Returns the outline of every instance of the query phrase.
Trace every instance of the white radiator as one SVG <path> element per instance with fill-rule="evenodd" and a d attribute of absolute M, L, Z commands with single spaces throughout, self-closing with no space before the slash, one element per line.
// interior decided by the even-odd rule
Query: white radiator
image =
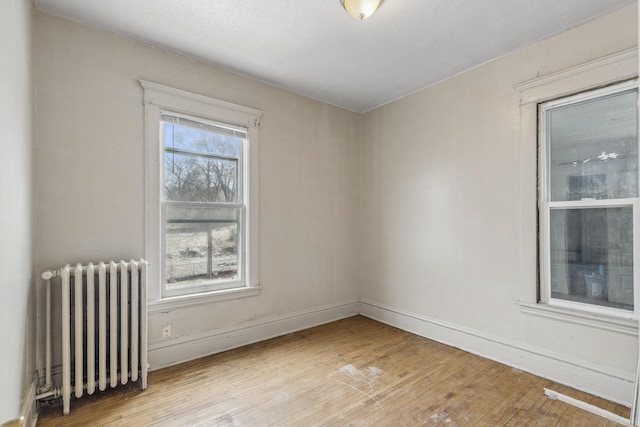
<path fill-rule="evenodd" d="M 52 277 L 60 277 L 61 289 L 62 384 L 59 390 L 51 391 L 40 396 L 63 396 L 63 414 L 69 414 L 71 394 L 80 399 L 85 392 L 89 394 L 139 379 L 143 391 L 147 386 L 147 261 L 125 261 L 72 266 L 67 265 L 59 270 L 45 272 L 42 276 L 47 282 L 47 323 L 46 378 L 45 391 L 51 390 L 51 326 L 50 291 Z"/>

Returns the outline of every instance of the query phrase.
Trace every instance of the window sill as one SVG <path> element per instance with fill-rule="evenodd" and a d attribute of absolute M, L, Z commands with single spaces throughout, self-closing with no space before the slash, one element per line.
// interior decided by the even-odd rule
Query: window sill
<path fill-rule="evenodd" d="M 618 317 L 599 313 L 595 313 L 541 303 L 533 303 L 518 301 L 521 312 L 530 315 L 591 327 L 633 336 L 638 336 L 638 321 L 630 317 Z"/>
<path fill-rule="evenodd" d="M 228 289 L 203 293 L 165 298 L 148 303 L 148 310 L 150 313 L 176 309 L 196 305 L 206 304 L 220 301 L 231 300 L 259 295 L 263 286 L 258 285 L 256 286 Z"/>

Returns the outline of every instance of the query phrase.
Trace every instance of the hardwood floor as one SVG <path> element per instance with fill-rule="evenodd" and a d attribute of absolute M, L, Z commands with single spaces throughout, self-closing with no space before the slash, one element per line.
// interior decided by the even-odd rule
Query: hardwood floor
<path fill-rule="evenodd" d="M 376 426 L 613 426 L 617 424 L 545 396 L 542 388 L 547 387 L 628 418 L 629 409 L 489 360 L 408 333 L 360 316 L 357 316 L 150 373 L 148 390 L 140 392 L 136 384 L 72 402 L 70 415 L 62 417 L 60 405 L 44 408 L 40 414 L 39 426 Z"/>

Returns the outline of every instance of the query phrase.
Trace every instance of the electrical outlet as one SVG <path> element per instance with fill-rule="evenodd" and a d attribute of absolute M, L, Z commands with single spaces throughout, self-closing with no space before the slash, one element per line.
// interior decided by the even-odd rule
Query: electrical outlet
<path fill-rule="evenodd" d="M 169 324 L 165 325 L 164 325 L 162 329 L 162 337 L 165 338 L 170 337 L 171 335 L 171 325 Z"/>

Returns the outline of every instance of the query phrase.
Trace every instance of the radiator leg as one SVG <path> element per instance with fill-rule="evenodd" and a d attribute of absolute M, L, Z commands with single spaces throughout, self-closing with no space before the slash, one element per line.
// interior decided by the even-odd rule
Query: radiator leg
<path fill-rule="evenodd" d="M 87 358 L 87 393 L 91 395 L 95 390 L 95 282 L 94 284 L 95 269 L 93 264 L 89 263 L 87 267 L 87 287 L 86 294 L 87 320 L 86 324 L 87 338 L 87 350 L 86 354 Z"/>
<path fill-rule="evenodd" d="M 110 267 L 110 275 L 109 316 L 109 323 L 110 327 L 109 336 L 110 350 L 109 354 L 110 362 L 110 381 L 109 385 L 112 389 L 117 386 L 117 380 L 118 374 L 117 370 L 118 364 L 117 356 L 118 336 L 118 288 L 117 265 L 112 260 L 109 265 Z"/>
<path fill-rule="evenodd" d="M 128 313 L 128 304 L 129 298 L 127 273 L 128 267 L 127 263 L 121 260 L 120 267 L 120 340 L 120 382 L 122 385 L 127 384 L 129 372 L 128 363 L 128 357 L 129 347 L 128 336 L 129 332 L 128 325 L 129 320 Z"/>
<path fill-rule="evenodd" d="M 131 303 L 131 353 L 130 357 L 131 375 L 131 380 L 135 382 L 138 380 L 139 374 L 139 350 L 140 346 L 139 331 L 139 323 L 140 319 L 139 310 L 139 298 L 140 292 L 138 262 L 132 259 L 130 262 L 131 270 L 131 281 L 130 285 Z"/>
<path fill-rule="evenodd" d="M 52 350 L 51 345 L 51 320 L 52 322 L 51 313 L 51 279 L 47 279 L 46 284 L 46 328 L 45 332 L 46 336 L 46 363 L 46 370 L 45 391 L 49 391 L 52 387 L 52 376 L 51 371 L 52 367 L 51 354 Z"/>
<path fill-rule="evenodd" d="M 105 391 L 107 384 L 107 326 L 107 315 L 106 288 L 107 284 L 106 275 L 106 267 L 104 263 L 100 261 L 99 266 L 99 307 L 98 314 L 99 318 L 98 322 L 99 326 L 99 351 L 98 355 L 99 363 L 99 391 Z"/>
<path fill-rule="evenodd" d="M 75 339 L 74 343 L 75 349 L 75 355 L 74 359 L 75 365 L 75 397 L 78 398 L 82 397 L 83 393 L 83 367 L 84 363 L 83 359 L 84 355 L 83 346 L 84 348 L 83 335 L 83 314 L 84 310 L 83 303 L 83 274 L 82 265 L 78 264 L 75 269 L 74 280 L 75 290 L 74 294 L 75 300 L 74 304 L 75 320 L 74 330 L 75 334 Z"/>
<path fill-rule="evenodd" d="M 63 414 L 68 415 L 70 412 L 71 382 L 70 378 L 71 374 L 70 347 L 70 268 L 68 264 L 61 270 L 62 286 L 62 366 L 62 386 Z"/>
<path fill-rule="evenodd" d="M 141 316 L 140 323 L 140 340 L 141 344 L 140 348 L 141 370 L 141 389 L 144 390 L 147 388 L 148 364 L 148 354 L 147 342 L 148 338 L 147 331 L 147 278 L 148 264 L 145 260 L 141 260 L 141 265 L 142 271 L 140 283 L 140 312 Z"/>

